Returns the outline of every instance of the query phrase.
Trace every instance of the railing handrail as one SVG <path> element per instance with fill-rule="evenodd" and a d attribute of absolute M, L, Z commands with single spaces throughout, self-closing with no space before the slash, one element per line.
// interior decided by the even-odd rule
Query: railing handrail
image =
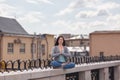
<path fill-rule="evenodd" d="M 18 59 L 20 60 L 10 61 L 12 60 L 7 61 L 1 60 L 0 63 L 0 72 L 7 72 L 19 70 L 20 71 L 27 70 L 31 69 L 32 70 L 35 68 L 39 68 L 43 69 L 52 68 L 52 66 L 50 64 L 52 60 L 52 59 L 43 60 L 45 59 L 41 60 L 42 59 L 31 60 L 22 60 Z M 85 63 L 89 64 L 90 63 L 99 62 L 112 61 L 116 60 L 120 60 L 120 55 L 115 55 L 117 56 L 101 56 L 103 57 L 95 56 L 80 56 L 70 57 L 67 59 L 71 62 L 74 62 L 76 65 Z"/>

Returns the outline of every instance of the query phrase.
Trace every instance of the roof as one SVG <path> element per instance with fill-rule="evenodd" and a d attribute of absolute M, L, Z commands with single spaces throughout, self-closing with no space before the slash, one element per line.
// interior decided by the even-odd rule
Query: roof
<path fill-rule="evenodd" d="M 28 34 L 18 22 L 14 19 L 10 18 L 0 17 L 0 31 L 5 33 L 9 33 L 22 34 Z"/>
<path fill-rule="evenodd" d="M 116 33 L 120 33 L 120 30 L 111 30 L 107 31 L 97 31 L 90 33 L 93 34 L 107 34 Z"/>
<path fill-rule="evenodd" d="M 68 47 L 69 51 L 72 52 L 81 52 L 85 51 L 84 47 Z M 89 47 L 86 47 L 86 51 L 89 51 Z"/>
<path fill-rule="evenodd" d="M 80 39 L 89 39 L 89 36 L 87 35 L 76 35 L 78 36 L 74 36 L 68 39 L 65 40 L 69 40 Z"/>

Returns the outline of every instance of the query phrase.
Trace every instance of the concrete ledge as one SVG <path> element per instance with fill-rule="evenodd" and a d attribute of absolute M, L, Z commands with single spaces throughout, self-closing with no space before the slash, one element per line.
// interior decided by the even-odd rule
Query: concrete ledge
<path fill-rule="evenodd" d="M 61 77 L 59 76 L 65 77 L 65 74 L 69 73 L 78 72 L 89 71 L 94 69 L 98 69 L 105 68 L 113 66 L 120 66 L 120 60 L 118 61 L 114 61 L 104 62 L 92 63 L 86 64 L 76 65 L 76 67 L 71 69 L 65 69 L 67 70 L 61 69 L 42 69 L 44 70 L 40 69 L 34 69 L 33 71 L 31 70 L 20 72 L 21 71 L 16 72 L 12 72 L 8 73 L 7 72 L 3 73 L 0 73 L 0 80 L 54 80 L 54 77 L 56 80 L 56 76 Z M 64 80 L 63 78 L 62 80 Z"/>

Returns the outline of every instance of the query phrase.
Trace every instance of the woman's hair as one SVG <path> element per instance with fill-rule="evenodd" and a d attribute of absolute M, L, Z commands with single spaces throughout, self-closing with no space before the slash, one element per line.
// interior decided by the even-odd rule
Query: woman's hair
<path fill-rule="evenodd" d="M 58 40 L 61 38 L 63 38 L 63 44 L 61 45 L 65 46 L 65 40 L 63 36 L 59 36 L 56 41 L 55 44 L 55 46 L 58 46 L 59 45 Z"/>

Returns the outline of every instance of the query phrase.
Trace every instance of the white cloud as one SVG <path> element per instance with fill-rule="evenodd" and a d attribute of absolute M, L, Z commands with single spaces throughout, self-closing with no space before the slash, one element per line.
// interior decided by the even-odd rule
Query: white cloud
<path fill-rule="evenodd" d="M 110 25 L 108 26 L 112 26 L 112 28 L 116 29 L 120 29 L 120 14 L 116 14 L 118 15 L 112 15 L 107 18 L 107 23 Z"/>
<path fill-rule="evenodd" d="M 93 17 L 97 15 L 97 12 L 95 11 L 81 11 L 75 16 L 77 18 L 81 17 L 82 18 L 86 18 Z"/>
<path fill-rule="evenodd" d="M 7 4 L 1 3 L 0 6 L 0 16 L 9 17 L 13 17 L 14 15 L 12 14 L 16 13 L 16 8 Z"/>
<path fill-rule="evenodd" d="M 64 9 L 59 11 L 56 15 L 58 16 L 62 16 L 72 12 L 76 9 L 84 8 L 88 8 L 95 9 L 98 11 L 99 10 L 100 11 L 101 10 L 103 15 L 103 13 L 106 14 L 106 9 L 108 11 L 110 9 L 114 9 L 120 7 L 120 4 L 113 2 L 107 2 L 103 3 L 105 2 L 98 0 L 78 0 L 73 2 L 72 2 Z M 84 15 L 83 14 L 83 16 L 84 16 Z"/>
<path fill-rule="evenodd" d="M 59 11 L 56 15 L 59 16 L 64 15 L 73 11 L 76 4 L 76 2 L 73 2 L 69 4 L 68 7 L 63 10 Z"/>
<path fill-rule="evenodd" d="M 37 4 L 40 3 L 45 3 L 52 4 L 54 3 L 48 0 L 25 0 L 29 3 Z"/>
<path fill-rule="evenodd" d="M 102 9 L 103 10 L 91 11 L 93 10 L 85 11 L 81 11 L 74 16 L 77 18 L 88 18 L 100 16 L 106 16 L 110 15 L 109 11 Z"/>
<path fill-rule="evenodd" d="M 86 24 L 86 22 L 78 22 L 80 21 L 72 22 L 63 20 L 59 20 L 57 21 L 56 21 L 52 23 L 50 23 L 54 26 L 60 26 L 64 28 L 64 29 L 67 28 L 69 29 L 67 30 L 76 30 L 76 31 L 80 28 L 84 28 Z M 87 25 L 87 27 L 88 27 L 88 26 Z"/>
<path fill-rule="evenodd" d="M 77 8 L 88 7 L 91 5 L 92 5 L 97 2 L 99 1 L 97 0 L 76 0 L 78 1 L 74 1 L 69 4 L 67 8 L 64 9 L 59 11 L 56 15 L 59 16 L 65 15 L 72 12 Z"/>
<path fill-rule="evenodd" d="M 25 15 L 18 18 L 18 19 L 21 23 L 28 24 L 37 23 L 41 21 L 43 18 L 44 20 L 44 15 L 43 17 L 42 13 L 38 12 L 30 12 L 26 14 Z"/>
<path fill-rule="evenodd" d="M 0 0 L 0 2 L 5 2 L 7 0 Z"/>
<path fill-rule="evenodd" d="M 103 21 L 95 21 L 88 24 L 88 26 L 92 27 L 90 28 L 95 27 L 99 27 L 97 28 L 102 27 L 103 27 L 107 25 L 107 23 Z"/>
<path fill-rule="evenodd" d="M 25 0 L 29 3 L 33 3 L 31 4 L 29 4 L 32 8 L 29 8 L 29 6 L 25 6 L 25 8 L 24 8 L 20 6 L 22 2 L 21 3 L 17 2 L 17 4 L 20 4 L 14 7 L 11 2 L 4 0 L 0 0 L 0 16 L 14 17 L 18 17 L 16 19 L 20 22 L 27 31 L 34 32 L 44 32 L 46 31 L 56 33 L 54 32 L 59 33 L 59 32 L 63 33 L 68 31 L 71 33 L 80 33 L 83 29 L 83 32 L 92 31 L 90 30 L 109 29 L 120 29 L 120 20 L 119 9 L 117 12 L 116 8 L 118 9 L 120 8 L 120 4 L 119 4 L 114 1 L 112 2 L 108 0 L 107 1 L 103 0 L 70 0 L 73 1 L 69 4 L 66 3 L 62 4 L 63 0 L 61 3 L 57 3 L 57 0 L 54 2 L 57 4 L 63 5 L 64 6 L 68 6 L 61 10 L 56 14 L 58 16 L 52 16 L 59 8 L 63 8 L 61 6 L 55 5 L 56 8 L 50 7 L 47 5 L 45 5 L 46 9 L 46 10 L 44 10 L 39 7 L 38 6 L 32 4 L 41 4 L 44 3 L 49 4 L 53 4 L 54 0 Z M 64 16 L 62 15 L 66 15 L 66 16 L 60 18 L 59 16 Z M 41 12 L 37 12 L 37 10 L 40 10 Z M 45 15 L 43 13 L 42 15 L 42 10 L 45 14 Z M 54 12 L 49 12 L 52 10 Z M 70 15 L 68 17 L 67 14 L 68 14 Z M 55 19 L 59 19 L 58 21 Z M 48 8 L 50 10 L 47 10 Z M 45 17 L 46 14 L 47 17 Z M 43 6 L 44 8 L 44 5 L 42 5 Z M 37 9 L 38 8 L 40 8 L 40 9 Z M 87 18 L 85 19 L 82 18 Z M 72 13 L 70 14 L 68 13 Z M 118 15 L 115 15 L 116 14 Z M 61 19 L 63 20 L 60 20 Z M 50 23 L 51 22 L 53 23 Z"/>
<path fill-rule="evenodd" d="M 55 21 L 51 23 L 51 25 L 56 26 L 66 27 L 69 26 L 69 22 L 62 20 L 57 20 L 59 21 Z"/>
<path fill-rule="evenodd" d="M 110 9 L 113 9 L 119 7 L 120 9 L 120 4 L 113 2 L 105 2 L 107 3 L 102 3 L 94 8 L 101 9 L 108 9 L 106 10 Z"/>
<path fill-rule="evenodd" d="M 106 16 L 110 15 L 110 12 L 108 10 L 102 9 L 97 12 L 97 16 Z"/>
<path fill-rule="evenodd" d="M 56 27 L 60 26 L 64 29 L 62 30 L 67 30 L 73 33 L 80 33 L 81 31 L 86 32 L 84 30 L 91 32 L 90 31 L 90 30 L 99 29 L 97 30 L 102 29 L 108 29 L 108 28 L 109 26 L 108 25 L 109 23 L 103 21 L 99 21 L 95 20 L 97 21 L 87 22 L 76 21 L 74 22 L 70 22 L 62 20 L 57 20 L 59 21 L 53 22 L 53 26 L 58 26 Z M 113 29 L 111 28 L 109 28 L 109 29 Z"/>

